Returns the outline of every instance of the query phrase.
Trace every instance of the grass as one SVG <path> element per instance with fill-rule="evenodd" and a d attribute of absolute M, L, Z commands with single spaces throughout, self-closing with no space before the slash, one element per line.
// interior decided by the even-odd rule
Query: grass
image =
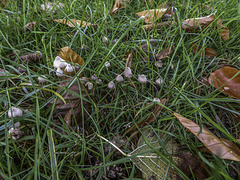
<path fill-rule="evenodd" d="M 209 175 L 209 179 L 239 179 L 240 166 L 238 162 L 221 159 L 212 154 L 205 153 L 199 150 L 203 145 L 195 136 L 187 131 L 172 115 L 169 111 L 178 113 L 201 125 L 207 126 L 211 131 L 219 137 L 237 141 L 239 137 L 239 120 L 234 116 L 239 114 L 239 100 L 231 98 L 218 92 L 216 89 L 207 87 L 198 83 L 202 76 L 206 77 L 223 64 L 233 65 L 239 69 L 240 32 L 239 25 L 239 5 L 236 0 L 210 1 L 206 2 L 213 10 L 198 7 L 201 1 L 169 1 L 176 13 L 175 21 L 179 23 L 160 30 L 143 31 L 141 27 L 144 23 L 135 13 L 143 10 L 155 8 L 165 1 L 153 1 L 153 5 L 146 6 L 145 0 L 130 1 L 126 8 L 121 9 L 113 17 L 109 14 L 113 4 L 113 0 L 75 1 L 62 1 L 65 5 L 63 9 L 59 9 L 54 13 L 48 14 L 40 11 L 40 6 L 46 1 L 11 1 L 0 13 L 0 68 L 10 71 L 7 76 L 0 76 L 0 124 L 1 128 L 0 135 L 0 175 L 6 179 L 91 179 L 90 173 L 95 174 L 92 179 L 101 179 L 110 165 L 116 165 L 122 168 L 123 178 L 141 178 L 141 173 L 131 161 L 129 156 L 114 156 L 113 147 L 99 136 L 110 141 L 119 134 L 123 138 L 129 139 L 127 135 L 123 136 L 129 125 L 145 119 L 151 114 L 153 107 L 148 102 L 155 98 L 168 98 L 166 106 L 168 110 L 164 108 L 160 115 L 149 127 L 172 138 L 186 151 L 198 156 L 206 165 Z M 88 118 L 83 117 L 82 122 L 77 130 L 69 129 L 61 118 L 57 121 L 53 118 L 55 103 L 49 109 L 46 104 L 57 95 L 50 91 L 56 91 L 62 79 L 50 73 L 53 62 L 60 48 L 68 46 L 80 55 L 85 62 L 83 76 L 90 78 L 94 73 L 102 80 L 104 84 L 95 84 L 92 91 L 87 92 L 89 107 L 87 112 L 87 107 L 82 108 L 81 111 L 88 113 Z M 124 83 L 115 83 L 117 88 L 110 90 L 106 87 L 108 83 L 115 80 L 116 75 L 124 71 L 126 61 L 123 56 L 127 53 L 152 39 L 156 45 L 156 51 L 160 51 L 168 47 L 176 46 L 173 52 L 168 58 L 164 59 L 162 68 L 157 68 L 154 61 L 143 62 L 141 53 L 136 54 L 133 59 L 131 68 L 134 75 L 132 81 L 137 88 L 132 87 L 130 82 L 124 79 Z M 216 11 L 216 19 L 222 18 L 223 23 L 230 29 L 230 38 L 224 43 L 216 30 L 211 30 L 217 20 L 201 33 L 186 33 L 181 28 L 181 23 L 186 19 L 196 17 L 206 16 Z M 23 116 L 11 119 L 13 123 L 20 122 L 25 136 L 16 141 L 8 138 L 8 130 L 7 125 L 10 120 L 7 115 L 7 111 L 12 105 L 21 108 L 24 112 Z M 49 19 L 65 19 L 83 20 L 97 25 L 86 28 L 72 28 L 53 22 Z M 209 60 L 200 53 L 195 54 L 192 50 L 192 43 L 197 41 L 201 46 L 211 48 L 217 51 L 217 57 Z M 44 55 L 39 63 L 24 63 L 18 56 L 35 52 L 39 51 Z M 137 80 L 137 74 L 145 74 L 153 84 L 157 78 L 163 78 L 163 84 L 156 89 L 148 83 L 142 86 Z M 46 75 L 47 83 L 38 87 L 37 76 Z M 36 27 L 31 31 L 24 31 L 25 24 L 36 21 Z M 125 147 L 124 152 L 128 154 L 136 147 L 137 143 L 132 141 L 132 147 Z M 27 73 L 19 73 L 18 68 L 23 62 Z M 102 42 L 103 36 L 109 39 L 108 45 Z M 112 65 L 107 69 L 104 65 L 107 60 Z M 115 45 L 110 42 L 115 39 L 120 39 Z M 87 45 L 87 50 L 81 50 L 83 44 Z M 34 86 L 23 86 L 30 81 Z M 195 93 L 201 87 L 201 94 Z M 165 158 L 169 158 L 166 154 L 162 153 Z M 171 64 L 175 65 L 173 70 Z M 60 92 L 62 96 L 64 91 Z"/>

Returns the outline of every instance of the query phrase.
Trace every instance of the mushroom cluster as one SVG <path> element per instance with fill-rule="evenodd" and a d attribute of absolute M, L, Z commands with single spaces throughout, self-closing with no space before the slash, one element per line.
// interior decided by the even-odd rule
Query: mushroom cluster
<path fill-rule="evenodd" d="M 73 66 L 60 57 L 58 56 L 57 55 L 53 63 L 53 67 L 56 68 L 56 74 L 59 78 L 60 77 L 64 76 L 64 72 L 70 73 L 75 72 L 73 71 L 79 68 L 78 66 Z"/>

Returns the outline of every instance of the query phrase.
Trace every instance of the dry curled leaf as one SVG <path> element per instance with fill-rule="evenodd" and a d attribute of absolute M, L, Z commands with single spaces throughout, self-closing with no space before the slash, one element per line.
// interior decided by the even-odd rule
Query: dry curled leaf
<path fill-rule="evenodd" d="M 152 23 L 157 20 L 160 19 L 167 10 L 167 8 L 164 8 L 160 9 L 156 9 L 146 10 L 141 12 L 135 13 L 140 17 L 144 16 L 144 19 L 145 23 Z"/>
<path fill-rule="evenodd" d="M 35 52 L 37 53 L 27 54 L 29 55 L 24 55 L 20 56 L 21 60 L 26 63 L 27 62 L 38 62 L 42 57 L 42 53 L 38 51 Z"/>
<path fill-rule="evenodd" d="M 87 27 L 93 25 L 91 23 L 84 21 L 79 20 L 71 19 L 71 22 L 70 20 L 62 19 L 57 19 L 53 21 L 58 22 L 59 22 L 59 23 L 68 25 L 70 27 L 75 27 L 75 25 L 78 27 Z"/>
<path fill-rule="evenodd" d="M 125 4 L 129 2 L 131 0 L 116 0 L 113 8 L 110 13 L 110 15 L 114 15 L 118 10 L 125 7 Z"/>
<path fill-rule="evenodd" d="M 231 97 L 238 99 L 240 99 L 240 74 L 238 69 L 228 66 L 224 66 L 224 67 L 219 69 L 215 71 L 209 76 L 208 80 L 209 84 L 211 84 L 220 91 L 230 96 Z M 237 74 L 239 75 L 236 75 Z"/>
<path fill-rule="evenodd" d="M 226 41 L 229 37 L 229 28 L 228 30 L 227 26 L 224 26 L 222 21 L 220 18 L 217 22 L 218 26 L 219 30 L 220 28 L 219 32 L 221 37 L 223 41 Z"/>
<path fill-rule="evenodd" d="M 192 121 L 184 117 L 177 113 L 172 114 L 178 119 L 183 126 L 187 128 L 187 130 L 194 134 L 212 153 L 219 157 L 223 159 L 227 159 L 236 161 L 240 161 L 240 150 L 234 145 L 233 147 L 233 143 L 225 139 L 224 140 L 219 138 L 213 134 L 207 129 L 206 128 L 202 128 L 198 125 Z"/>
<path fill-rule="evenodd" d="M 150 31 L 154 29 L 155 26 L 157 29 L 161 29 L 162 27 L 166 27 L 165 28 L 173 24 L 175 24 L 175 21 L 169 21 L 167 22 L 157 23 L 157 25 L 153 24 L 151 24 L 143 25 L 142 28 L 146 31 Z"/>
<path fill-rule="evenodd" d="M 58 54 L 57 55 L 64 60 L 68 62 L 76 64 L 82 66 L 84 65 L 84 62 L 82 58 L 75 52 L 70 48 L 67 46 L 68 47 L 61 48 Z M 75 74 L 74 70 L 73 72 L 68 72 L 64 71 L 64 74 L 68 74 L 70 75 Z"/>
<path fill-rule="evenodd" d="M 207 58 L 211 59 L 217 56 L 217 55 L 216 51 L 210 48 L 205 48 L 204 50 L 204 54 Z M 202 46 L 194 44 L 192 48 L 195 53 L 197 53 L 202 50 Z"/>
<path fill-rule="evenodd" d="M 36 23 L 34 20 L 33 22 L 27 23 L 24 28 L 25 31 L 28 31 L 34 29 L 34 28 L 36 24 Z"/>
<path fill-rule="evenodd" d="M 156 57 L 158 61 L 159 60 L 160 60 L 168 57 L 173 51 L 175 47 L 173 46 L 169 48 L 167 48 L 159 53 L 158 53 Z"/>
<path fill-rule="evenodd" d="M 156 118 L 160 115 L 160 111 L 161 112 L 163 108 L 162 106 L 157 104 L 155 108 L 151 114 L 151 115 L 146 118 L 145 120 L 138 123 L 137 122 L 137 126 L 134 124 L 130 127 L 127 133 L 129 133 L 136 129 L 137 129 L 137 127 L 141 128 L 151 123 L 156 120 Z M 164 98 L 160 100 L 161 104 L 165 105 L 167 100 L 168 99 Z"/>
<path fill-rule="evenodd" d="M 215 13 L 214 13 L 210 15 L 205 17 L 195 18 L 188 19 L 183 21 L 182 26 L 181 24 L 182 29 L 187 31 L 188 32 L 198 32 L 206 28 L 211 22 L 215 20 Z"/>
<path fill-rule="evenodd" d="M 54 108 L 54 112 L 55 112 L 54 118 L 58 118 L 60 115 L 65 120 L 67 125 L 71 127 L 74 123 L 76 118 L 77 125 L 78 123 L 79 125 L 82 121 L 82 117 L 84 116 L 86 119 L 87 115 L 86 111 L 88 108 L 88 102 L 87 102 L 83 99 L 82 100 L 83 108 L 81 105 L 81 98 L 87 99 L 87 96 L 85 92 L 84 88 L 82 88 L 81 84 L 85 85 L 86 81 L 86 78 L 84 78 L 80 79 L 81 83 L 77 81 L 76 81 L 67 89 L 67 92 L 62 95 L 63 100 L 64 99 L 66 103 L 63 102 L 62 99 L 58 99 Z M 69 83 L 71 82 L 72 78 L 66 80 L 61 82 L 57 91 L 58 92 L 68 86 Z M 56 99 L 56 98 L 51 101 L 48 105 L 49 108 L 53 105 Z M 82 116 L 82 108 L 84 113 Z"/>

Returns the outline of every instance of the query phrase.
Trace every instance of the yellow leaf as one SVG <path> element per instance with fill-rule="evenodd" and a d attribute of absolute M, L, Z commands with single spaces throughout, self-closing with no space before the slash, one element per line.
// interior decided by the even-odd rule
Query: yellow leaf
<path fill-rule="evenodd" d="M 202 132 L 200 126 L 195 123 L 192 121 L 184 117 L 177 113 L 172 114 L 179 120 L 181 124 L 185 127 L 199 139 L 212 153 L 219 157 L 223 159 L 227 159 L 236 161 L 240 161 L 240 150 L 231 142 L 225 139 L 221 139 L 216 136 L 209 131 L 208 129 L 204 128 L 202 128 Z"/>

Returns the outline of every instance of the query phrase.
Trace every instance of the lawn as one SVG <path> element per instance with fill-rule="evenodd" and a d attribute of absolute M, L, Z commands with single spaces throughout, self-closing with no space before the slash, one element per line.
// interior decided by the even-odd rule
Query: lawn
<path fill-rule="evenodd" d="M 2 0 L 0 4 L 0 156 L 0 179 L 137 179 L 240 179 L 240 70 L 240 5 L 237 0 L 207 1 L 194 0 L 190 1 L 134 0 L 122 1 L 115 4 L 115 0 L 74 0 L 50 1 L 36 0 L 28 1 Z M 189 19 L 197 24 L 192 28 Z"/>

